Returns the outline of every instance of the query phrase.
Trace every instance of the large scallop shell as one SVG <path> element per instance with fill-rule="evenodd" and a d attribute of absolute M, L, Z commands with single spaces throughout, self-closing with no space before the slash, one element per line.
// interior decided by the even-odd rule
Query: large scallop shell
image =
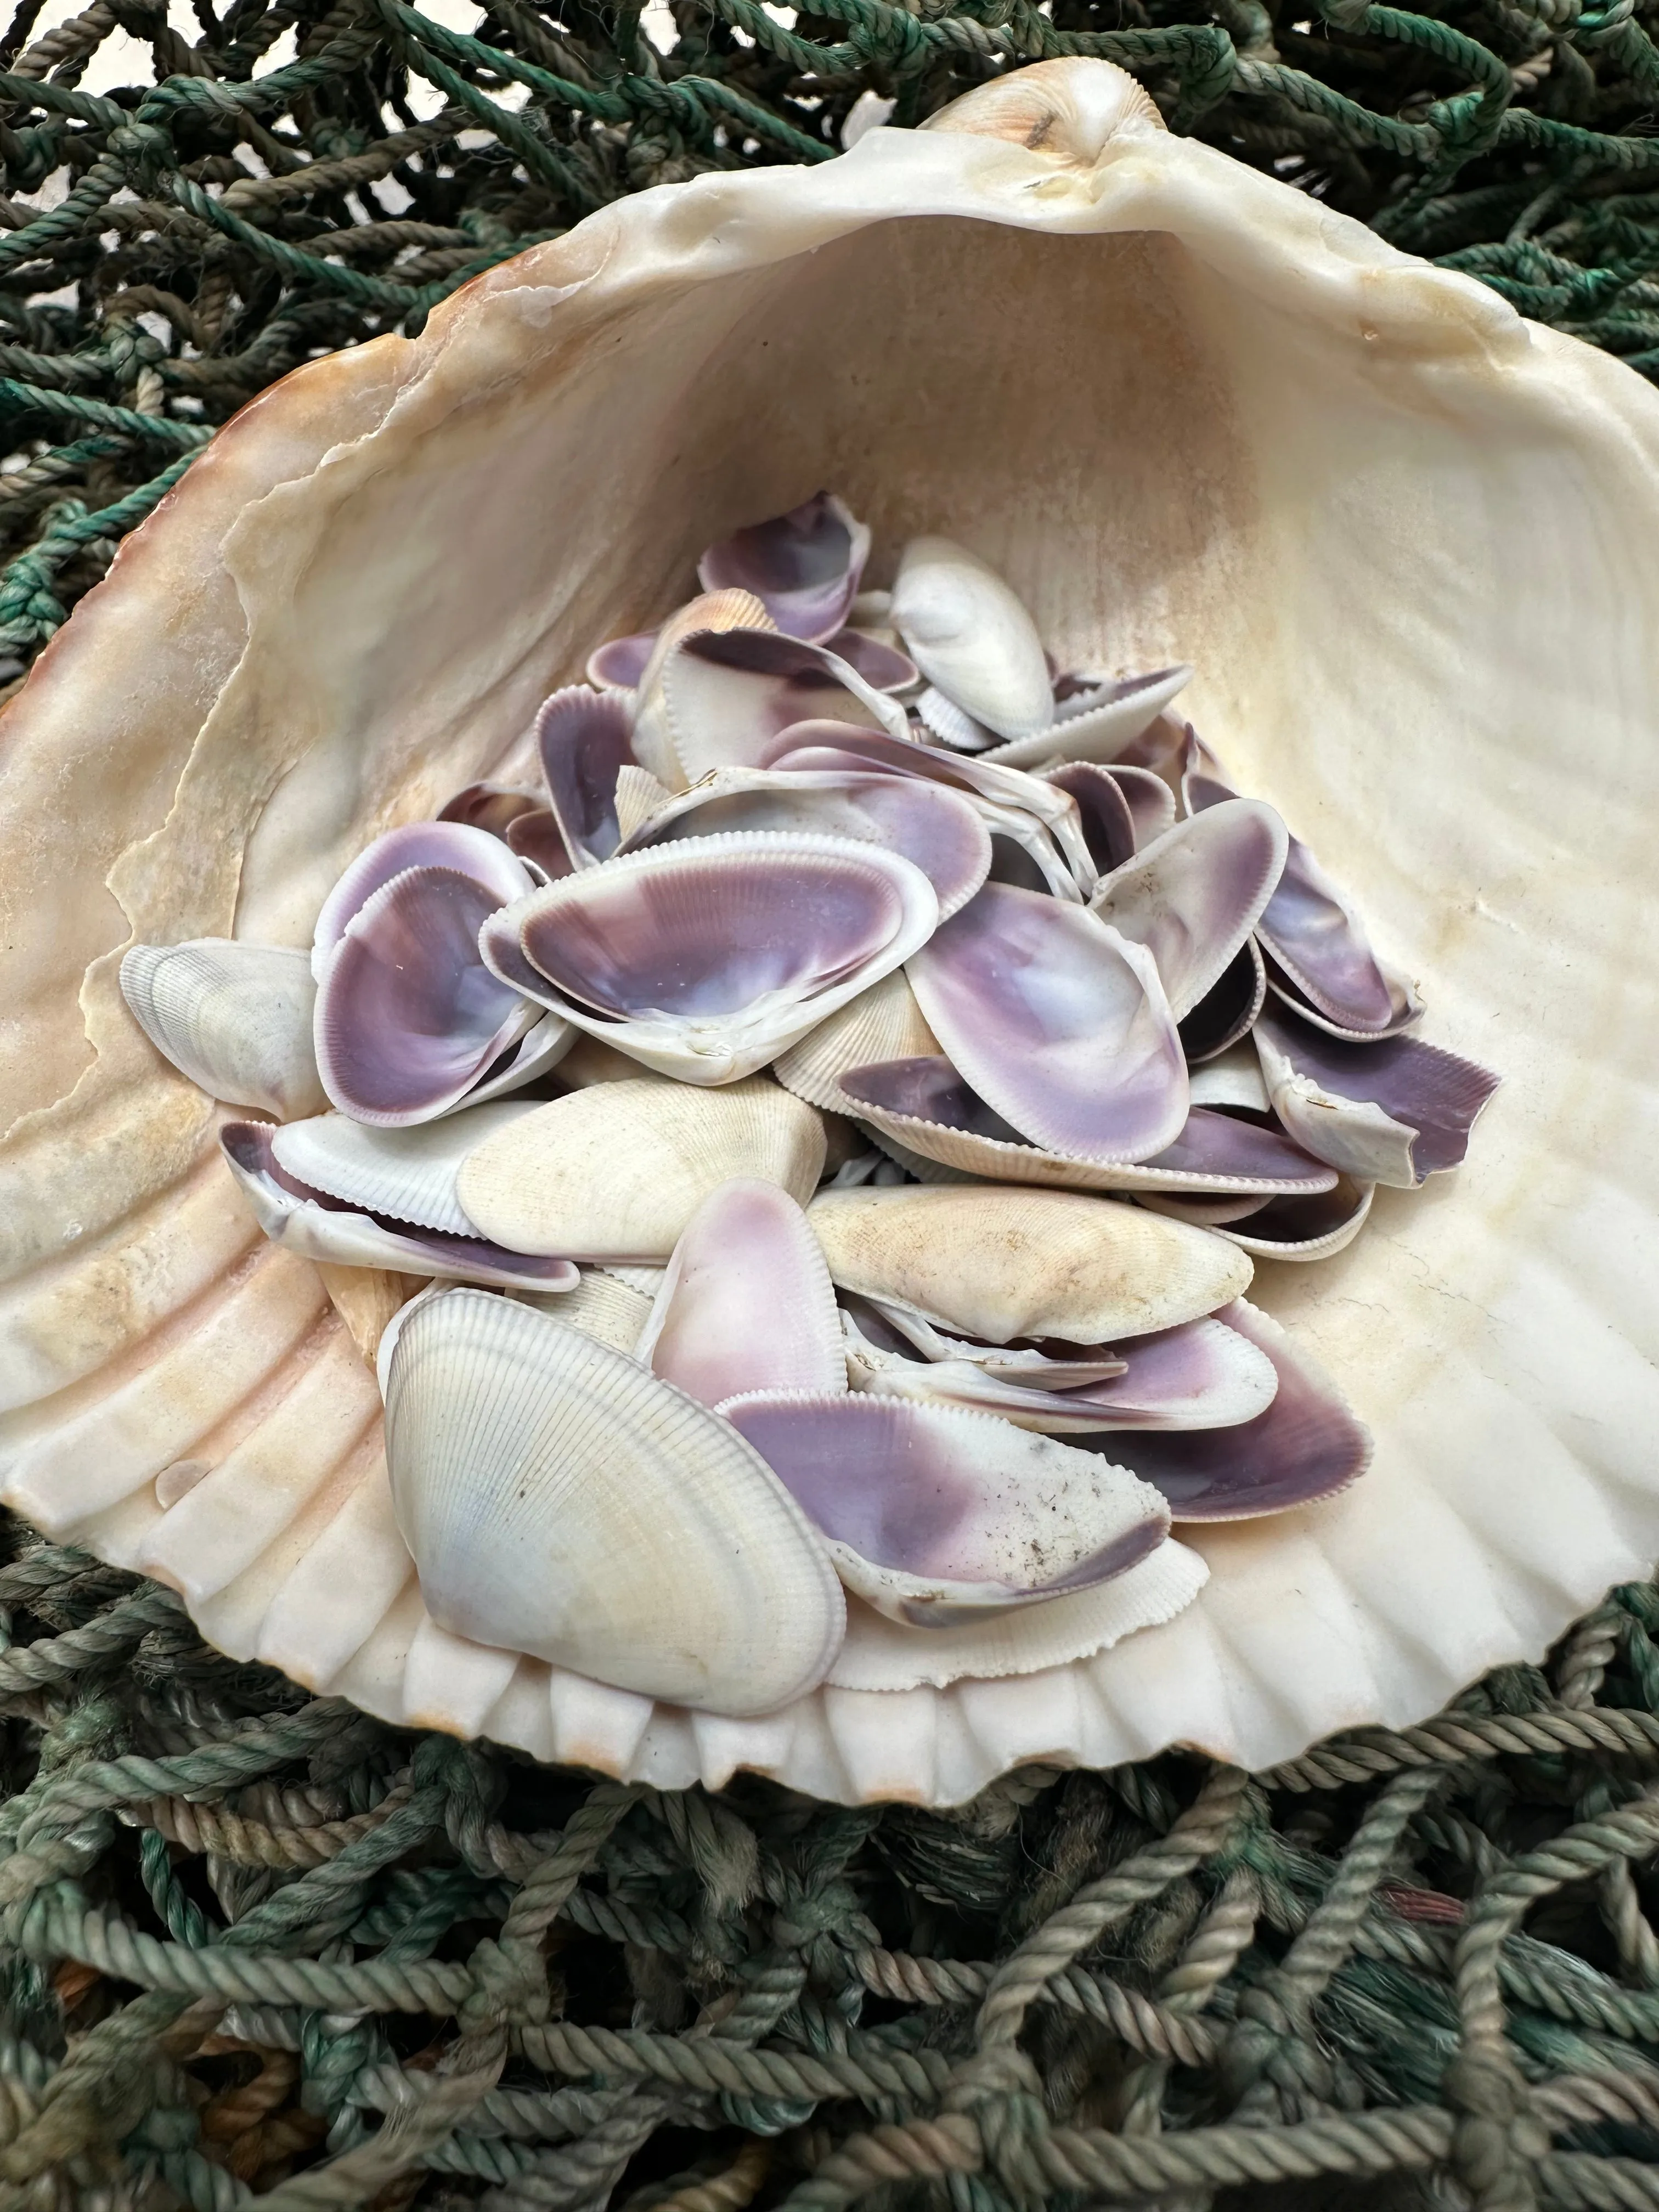
<path fill-rule="evenodd" d="M 733 1430 L 635 1360 L 520 1304 L 464 1290 L 426 1297 L 406 1310 L 390 1350 L 381 1347 L 392 1501 L 432 1618 L 450 1633 L 580 1669 L 614 1686 L 731 1715 L 765 1713 L 812 1689 L 829 1669 L 843 1638 L 844 1608 L 824 1552 L 781 1485 Z"/>
<path fill-rule="evenodd" d="M 1659 806 L 1659 397 L 1632 372 L 1195 138 L 1168 137 L 1146 95 L 1103 62 L 1041 64 L 988 83 L 925 131 L 874 131 L 842 160 L 704 175 L 621 202 L 441 303 L 422 331 L 312 362 L 220 434 L 54 641 L 5 714 L 0 847 L 10 925 L 0 943 L 0 1368 L 4 1498 L 46 1528 L 177 1583 L 210 1638 L 405 1723 L 450 1728 L 669 1789 L 750 1766 L 829 1798 L 956 1802 L 1024 1759 L 1112 1766 L 1177 1741 L 1259 1766 L 1339 1726 L 1416 1722 L 1492 1662 L 1534 1657 L 1610 1583 L 1645 1575 L 1659 1549 L 1659 1125 L 1655 1095 Z M 1425 1194 L 1379 1190 L 1369 1232 L 1322 1267 L 1273 1269 L 1260 1295 L 1346 1395 L 1376 1442 L 1364 1479 L 1315 1509 L 1193 1533 L 1211 1578 L 1180 1617 L 1024 1683 L 968 1679 L 891 1696 L 835 1687 L 759 1723 L 714 1720 L 447 1637 L 427 1618 L 389 1507 L 374 1385 L 310 1264 L 262 1241 L 216 1156 L 212 1104 L 156 1056 L 118 998 L 122 947 L 215 936 L 304 948 L 328 890 L 368 840 L 478 781 L 514 781 L 537 708 L 602 639 L 642 631 L 685 597 L 709 541 L 808 497 L 833 484 L 890 550 L 921 530 L 946 533 L 1007 576 L 1063 667 L 1150 669 L 1177 653 L 1199 670 L 1182 699 L 1245 788 L 1279 807 L 1430 1000 L 1425 1034 L 1504 1076 L 1462 1169 Z M 213 1470 L 164 1510 L 154 1477 L 184 1457 Z M 848 330 L 880 332 L 848 374 Z"/>

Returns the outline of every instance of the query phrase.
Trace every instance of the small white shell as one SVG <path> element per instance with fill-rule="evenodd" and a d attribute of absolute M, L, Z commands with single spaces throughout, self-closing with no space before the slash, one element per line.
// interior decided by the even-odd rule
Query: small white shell
<path fill-rule="evenodd" d="M 638 766 L 625 766 L 619 771 L 615 794 L 619 842 L 626 842 L 673 800 L 675 793 L 648 770 Z"/>
<path fill-rule="evenodd" d="M 904 547 L 893 589 L 890 617 L 921 673 L 954 703 L 1004 739 L 1017 738 L 1047 729 L 1054 716 L 1053 692 L 1042 641 L 1029 611 L 1005 580 L 977 556 L 946 538 L 930 536 L 914 538 Z"/>
<path fill-rule="evenodd" d="M 799 1097 L 827 1111 L 847 1114 L 850 1108 L 839 1086 L 840 1075 L 871 1062 L 937 1054 L 941 1048 L 921 1013 L 903 970 L 896 969 L 843 1006 L 774 1062 L 772 1071 L 781 1084 Z"/>
<path fill-rule="evenodd" d="M 228 939 L 201 939 L 170 946 L 132 945 L 120 963 L 120 989 L 130 1010 L 155 1048 L 210 1096 L 226 1103 L 253 1108 L 283 1119 L 319 1112 L 327 1105 L 312 1046 L 315 986 L 307 953 Z"/>
<path fill-rule="evenodd" d="M 370 1126 L 335 1111 L 291 1123 L 274 1133 L 270 1145 L 277 1164 L 301 1182 L 374 1213 L 455 1235 L 471 1237 L 480 1233 L 456 1197 L 456 1175 L 464 1159 L 484 1140 L 535 1109 L 533 1102 L 513 1102 L 463 1109 L 439 1121 L 397 1129 Z"/>
<path fill-rule="evenodd" d="M 1125 1572 L 1089 1589 L 968 1624 L 915 1628 L 892 1620 L 854 1598 L 848 1602 L 846 1639 L 825 1683 L 832 1689 L 893 1693 L 970 1680 L 989 1681 L 1060 1668 L 1109 1650 L 1125 1638 L 1170 1620 L 1191 1604 L 1209 1578 L 1209 1569 L 1200 1554 L 1171 1537 Z"/>
<path fill-rule="evenodd" d="M 701 594 L 672 613 L 656 632 L 649 656 L 635 693 L 632 743 L 636 762 L 670 789 L 684 789 L 686 783 L 670 732 L 663 683 L 664 670 L 675 648 L 690 635 L 741 628 L 770 630 L 775 628 L 763 603 L 754 594 L 738 589 Z"/>
<path fill-rule="evenodd" d="M 1248 1037 L 1189 1073 L 1189 1095 L 1193 1106 L 1211 1109 L 1234 1107 L 1265 1114 L 1272 1110 L 1257 1050 Z"/>
<path fill-rule="evenodd" d="M 471 1152 L 457 1176 L 459 1203 L 483 1233 L 515 1250 L 605 1261 L 665 1261 L 696 1210 L 715 1188 L 736 1175 L 775 1182 L 802 1205 L 812 1195 L 822 1169 L 826 1143 L 816 1110 L 771 1082 L 757 1078 L 711 1090 L 649 1080 L 599 1084 L 535 1107 Z"/>
<path fill-rule="evenodd" d="M 394 1507 L 432 1618 L 449 1632 L 544 1659 L 623 1689 L 732 1716 L 767 1712 L 811 1690 L 829 1669 L 844 1635 L 844 1602 L 826 1554 L 799 1510 L 754 1451 L 724 1422 L 623 1354 L 514 1301 L 464 1290 L 421 1300 L 406 1310 L 385 1370 L 387 1450 Z"/>
<path fill-rule="evenodd" d="M 1152 1333 L 1210 1312 L 1247 1288 L 1252 1267 L 1247 1256 L 1218 1237 L 1110 1200 L 1073 1193 L 992 1185 L 851 1188 L 818 1194 L 808 1213 L 838 1286 L 921 1312 L 947 1328 L 994 1345 L 1017 1338 L 1056 1339 L 1091 1346 Z"/>
<path fill-rule="evenodd" d="M 1056 762 L 1111 762 L 1154 721 L 1194 673 L 1190 665 L 1180 665 L 1140 677 L 1109 682 L 1056 706 L 1054 724 L 1036 734 L 1015 739 L 988 752 L 986 758 L 1007 766 L 1030 769 Z"/>
<path fill-rule="evenodd" d="M 583 1268 L 575 1288 L 556 1296 L 539 1293 L 514 1293 L 520 1301 L 611 1347 L 632 1356 L 652 1311 L 652 1297 L 605 1269 Z"/>

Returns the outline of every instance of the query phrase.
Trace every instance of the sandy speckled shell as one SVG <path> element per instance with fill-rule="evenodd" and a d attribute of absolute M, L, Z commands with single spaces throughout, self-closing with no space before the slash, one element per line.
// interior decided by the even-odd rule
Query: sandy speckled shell
<path fill-rule="evenodd" d="M 1146 1334 L 1210 1312 L 1248 1287 L 1251 1264 L 1241 1252 L 1215 1237 L 1110 1199 L 1027 1187 L 985 1185 L 852 1188 L 819 1194 L 808 1212 L 838 1287 L 915 1310 L 951 1331 L 995 1345 L 1026 1338 L 1053 1338 L 1086 1346 Z"/>
<path fill-rule="evenodd" d="M 1632 371 L 1194 137 L 1166 135 L 1146 94 L 1107 64 L 1070 60 L 989 81 L 922 131 L 876 131 L 836 161 L 709 173 L 621 201 L 441 302 L 422 331 L 311 362 L 222 432 L 55 639 L 6 713 L 0 855 L 15 929 L 0 947 L 0 1474 L 5 1499 L 48 1531 L 175 1583 L 214 1642 L 408 1725 L 447 1728 L 668 1789 L 752 1767 L 830 1798 L 957 1802 L 1021 1760 L 1113 1765 L 1179 1741 L 1260 1766 L 1342 1726 L 1417 1722 L 1492 1662 L 1534 1658 L 1612 1583 L 1644 1577 L 1659 1552 L 1659 1134 L 1654 1092 L 1659 806 L 1659 397 Z M 210 1103 L 159 1060 L 118 998 L 121 949 L 216 936 L 304 948 L 327 890 L 368 840 L 479 780 L 524 781 L 523 733 L 599 640 L 647 629 L 684 599 L 704 545 L 833 483 L 890 550 L 923 531 L 973 544 L 1024 597 L 1060 666 L 1152 668 L 1176 653 L 1199 670 L 1181 702 L 1247 790 L 1280 807 L 1428 996 L 1425 1034 L 1504 1075 L 1465 1167 L 1428 1194 L 1380 1191 L 1367 1234 L 1322 1267 L 1265 1269 L 1261 1298 L 1340 1383 L 1376 1439 L 1364 1479 L 1319 1508 L 1198 1533 L 1210 1581 L 1179 1618 L 1031 1679 L 878 1696 L 830 1689 L 761 1722 L 715 1721 L 447 1637 L 427 1617 L 390 1509 L 374 1383 L 310 1264 L 259 1239 L 216 1156 Z M 182 1460 L 211 1469 L 163 1512 L 155 1477 Z M 848 330 L 881 332 L 850 377 Z"/>

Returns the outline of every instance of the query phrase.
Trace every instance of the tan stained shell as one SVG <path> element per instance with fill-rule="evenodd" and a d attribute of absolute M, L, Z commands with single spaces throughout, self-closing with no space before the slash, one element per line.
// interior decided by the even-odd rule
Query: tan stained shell
<path fill-rule="evenodd" d="M 539 1106 L 489 1139 L 466 1158 L 457 1176 L 456 1191 L 465 1213 L 485 1236 L 515 1250 L 608 1261 L 666 1261 L 694 1212 L 720 1184 L 738 1175 L 775 1182 L 803 1205 L 816 1188 L 826 1150 L 822 1122 L 814 1109 L 762 1077 L 708 1091 L 661 1081 L 602 1083 Z"/>
<path fill-rule="evenodd" d="M 1178 1741 L 1256 1767 L 1341 1726 L 1417 1722 L 1492 1662 L 1535 1657 L 1612 1583 L 1644 1576 L 1659 1550 L 1659 1136 L 1655 1096 L 1659 807 L 1659 396 L 1630 370 L 1195 138 L 1166 135 L 1147 96 L 1106 63 L 1042 64 L 987 83 L 924 131 L 875 131 L 839 161 L 708 174 L 620 202 L 441 303 L 422 331 L 312 362 L 222 432 L 61 632 L 5 714 L 0 847 L 13 928 L 1 945 L 0 1485 L 36 1525 L 176 1583 L 214 1642 L 408 1725 L 441 1727 L 671 1789 L 751 1768 L 828 1798 L 956 1802 L 1022 1759 L 1109 1766 Z M 1458 1177 L 1431 1194 L 1379 1192 L 1369 1233 L 1322 1268 L 1274 1268 L 1267 1302 L 1341 1385 L 1377 1442 L 1364 1480 L 1317 1509 L 1201 1533 L 1211 1580 L 1182 1617 L 1018 1685 L 972 1680 L 896 1697 L 822 1691 L 759 1723 L 697 1717 L 445 1635 L 427 1617 L 390 1509 L 374 1382 L 309 1263 L 259 1241 L 216 1156 L 211 1103 L 158 1060 L 118 999 L 121 949 L 216 935 L 303 948 L 327 890 L 368 839 L 477 781 L 524 781 L 535 709 L 602 639 L 641 630 L 684 599 L 705 544 L 834 484 L 890 550 L 918 530 L 949 533 L 1008 576 L 1063 667 L 1152 667 L 1176 653 L 1200 671 L 1181 701 L 1247 787 L 1283 809 L 1430 997 L 1427 1034 L 1504 1076 Z M 163 1512 L 154 1479 L 186 1459 L 212 1469 Z M 859 378 L 846 374 L 848 328 L 881 331 Z M 491 518 L 458 566 L 453 523 Z"/>
<path fill-rule="evenodd" d="M 1054 1338 L 1084 1346 L 1117 1342 L 1206 1315 L 1248 1287 L 1252 1272 L 1249 1258 L 1219 1237 L 1119 1201 L 1071 1192 L 990 1184 L 849 1189 L 819 1193 L 807 1212 L 838 1287 L 919 1311 L 947 1328 L 994 1345 L 1020 1338 Z"/>

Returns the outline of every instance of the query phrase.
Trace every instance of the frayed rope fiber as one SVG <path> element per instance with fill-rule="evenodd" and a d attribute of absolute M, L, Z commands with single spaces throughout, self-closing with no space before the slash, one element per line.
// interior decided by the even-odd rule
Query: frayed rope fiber
<path fill-rule="evenodd" d="M 0 2212 L 322 2212 L 485 2203 L 489 2212 L 1072 2212 L 1116 2205 L 1182 2212 L 1659 2212 L 1659 1592 L 1620 1589 L 1537 1668 L 1505 1668 L 1420 1729 L 1364 1731 L 1256 1778 L 1180 1755 L 1101 1774 L 1023 1769 L 957 1814 L 823 1808 L 757 1781 L 666 1796 L 385 1726 L 204 1648 L 173 1595 L 9 1525 L 0 1568 Z M 1659 1 L 1470 0 L 1431 15 L 1346 0 L 1302 15 L 1256 0 L 832 1 L 793 17 L 749 0 L 678 0 L 672 50 L 635 7 L 496 0 L 463 35 L 398 0 L 194 0 L 195 43 L 150 0 L 103 0 L 36 38 L 40 0 L 23 0 L 0 43 L 0 696 L 228 415 L 300 361 L 422 319 L 457 284 L 626 191 L 707 169 L 830 158 L 858 96 L 874 92 L 909 125 L 985 77 L 1053 53 L 1101 53 L 1136 72 L 1170 122 L 1494 287 L 1526 312 L 1659 373 Z M 150 46 L 153 82 L 83 91 L 88 63 L 118 31 Z"/>
<path fill-rule="evenodd" d="M 957 1813 L 823 1807 L 750 1778 L 715 1796 L 606 1783 L 480 1745 L 396 1730 L 204 1647 L 173 1595 L 12 1525 L 0 1583 L 0 2212 L 226 2212 L 484 2204 L 489 2212 L 841 2212 L 850 2206 L 1000 2212 L 1118 2205 L 1200 2212 L 1472 2207 L 1475 2212 L 1641 2212 L 1659 2205 L 1659 1942 L 1647 1911 L 1659 1835 L 1659 1592 L 1620 1589 L 1538 1668 L 1504 1668 L 1431 1723 L 1337 1739 L 1257 1778 L 1181 1754 L 1102 1773 L 1020 1769 Z"/>

